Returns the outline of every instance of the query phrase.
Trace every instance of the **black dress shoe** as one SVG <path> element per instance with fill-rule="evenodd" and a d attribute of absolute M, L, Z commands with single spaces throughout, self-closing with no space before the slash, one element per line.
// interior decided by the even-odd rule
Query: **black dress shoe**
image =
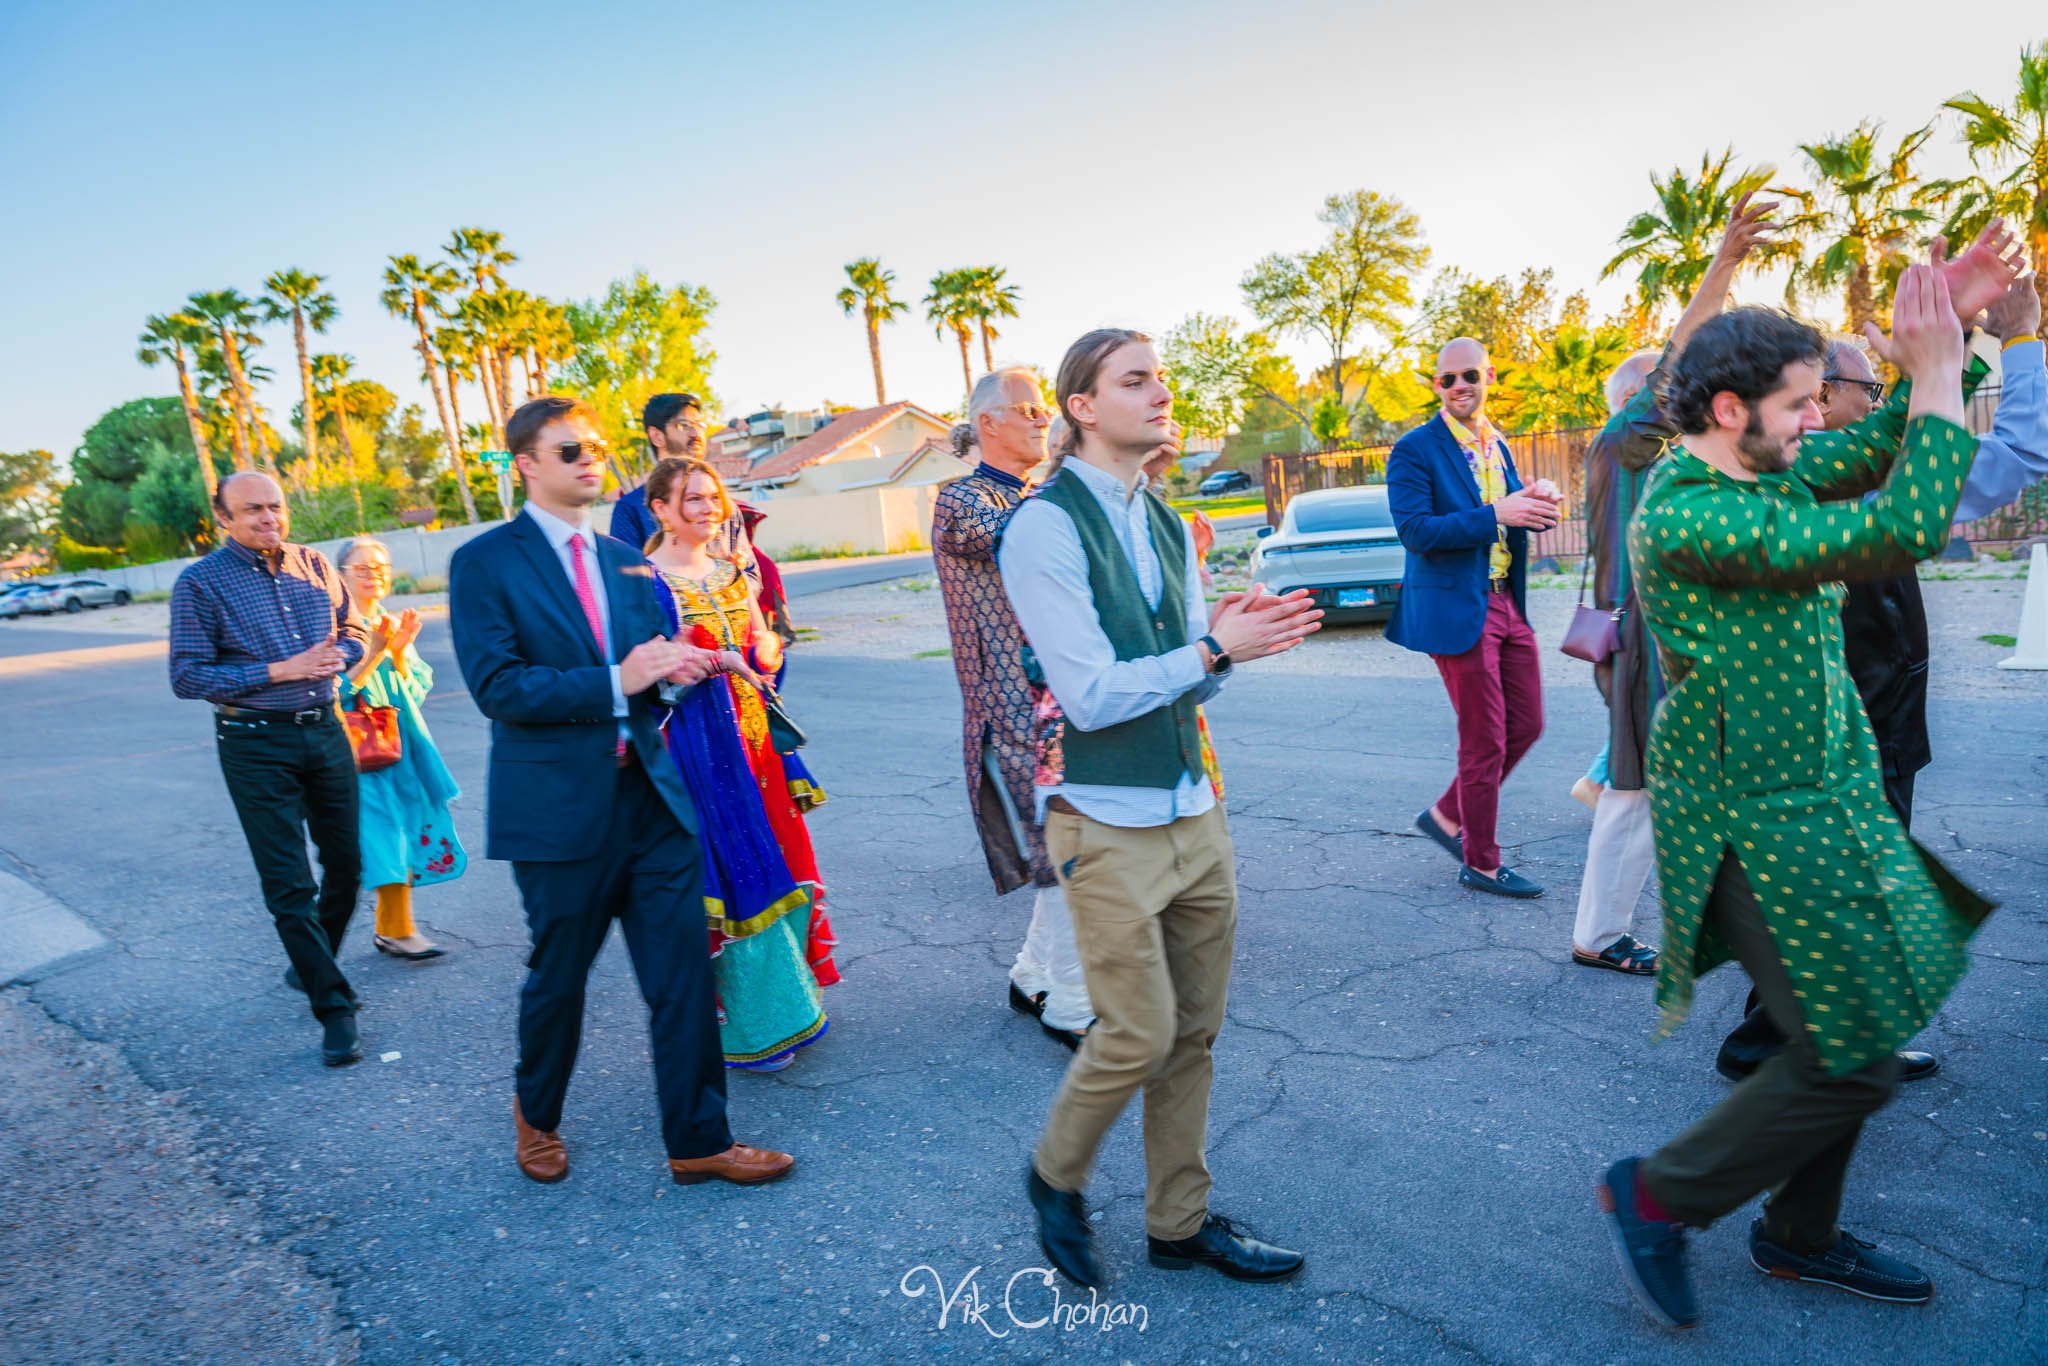
<path fill-rule="evenodd" d="M 338 1067 L 348 1065 L 360 1060 L 362 1052 L 355 1016 L 351 1014 L 336 1015 L 323 1023 L 322 1061 L 327 1067 Z"/>
<path fill-rule="evenodd" d="M 1940 1061 L 1931 1053 L 1913 1050 L 1901 1050 L 1897 1055 L 1901 1065 L 1898 1080 L 1903 1083 L 1921 1081 L 1934 1077 L 1940 1070 Z M 1725 1043 L 1716 1060 L 1716 1070 L 1725 1078 L 1732 1082 L 1740 1082 L 1752 1075 L 1771 1054 L 1760 1059 L 1752 1060 L 1733 1050 Z"/>
<path fill-rule="evenodd" d="M 1027 995 L 1012 981 L 1009 985 L 1009 1003 L 1012 1009 L 1036 1019 L 1041 1018 L 1047 993 L 1043 992 Z"/>
<path fill-rule="evenodd" d="M 1934 1077 L 1940 1070 L 1940 1062 L 1933 1054 L 1923 1051 L 1901 1050 L 1897 1055 L 1901 1064 L 1899 1079 L 1902 1083 L 1925 1080 Z"/>
<path fill-rule="evenodd" d="M 1154 1267 L 1171 1270 L 1186 1270 L 1198 1264 L 1209 1265 L 1231 1279 L 1252 1282 L 1280 1281 L 1298 1274 L 1306 1263 L 1302 1253 L 1278 1248 L 1239 1231 L 1227 1218 L 1210 1214 L 1196 1234 L 1186 1239 L 1168 1240 L 1148 1236 L 1148 1259 Z"/>
<path fill-rule="evenodd" d="M 1054 1267 L 1078 1285 L 1092 1289 L 1102 1287 L 1104 1278 L 1093 1235 L 1079 1193 L 1058 1191 L 1043 1180 L 1033 1165 L 1027 1171 L 1026 1190 L 1037 1215 L 1039 1238 L 1042 1248 Z"/>

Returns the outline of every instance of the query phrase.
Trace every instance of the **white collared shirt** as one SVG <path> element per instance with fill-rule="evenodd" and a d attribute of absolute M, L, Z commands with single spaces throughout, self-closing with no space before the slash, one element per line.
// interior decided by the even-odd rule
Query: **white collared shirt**
<path fill-rule="evenodd" d="M 1005 591 L 1067 723 L 1083 731 L 1101 729 L 1154 711 L 1192 692 L 1199 703 L 1217 694 L 1222 680 L 1205 672 L 1196 639 L 1208 632 L 1208 606 L 1201 587 L 1192 534 L 1184 525 L 1186 578 L 1182 586 L 1190 644 L 1165 654 L 1119 661 L 1096 613 L 1085 551 L 1069 514 L 1055 505 L 1033 496 L 1022 503 L 1005 529 L 997 555 Z M 1216 802 L 1207 778 L 1183 774 L 1174 789 L 1074 784 L 1035 788 L 1039 821 L 1051 796 L 1060 795 L 1092 820 L 1121 827 L 1153 827 L 1209 811 Z M 1158 608 L 1164 589 L 1161 566 L 1151 544 L 1145 497 L 1110 473 L 1073 457 L 1064 463 L 1098 501 L 1134 571 L 1149 607 Z"/>
<path fill-rule="evenodd" d="M 587 509 L 580 523 L 571 524 L 528 501 L 523 510 L 543 533 L 556 555 L 574 598 L 577 579 L 569 543 L 574 538 L 581 537 L 586 570 L 603 631 L 605 656 L 609 671 L 613 703 L 612 716 L 623 719 L 628 716 L 628 703 L 622 688 L 621 671 L 616 660 L 620 653 L 611 624 L 608 597 L 596 545 L 597 535 L 591 527 Z"/>

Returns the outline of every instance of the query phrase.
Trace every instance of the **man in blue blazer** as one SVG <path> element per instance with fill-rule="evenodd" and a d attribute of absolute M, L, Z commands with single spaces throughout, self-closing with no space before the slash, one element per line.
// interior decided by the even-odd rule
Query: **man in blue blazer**
<path fill-rule="evenodd" d="M 1460 885 L 1499 895 L 1526 899 L 1542 895 L 1544 887 L 1502 865 L 1496 834 L 1499 787 L 1544 728 L 1536 638 L 1526 622 L 1525 589 L 1528 533 L 1556 525 L 1559 499 L 1547 484 L 1525 489 L 1505 442 L 1484 417 L 1485 394 L 1495 375 L 1482 345 L 1459 337 L 1440 351 L 1434 384 L 1442 403 L 1438 415 L 1397 442 L 1386 463 L 1390 510 L 1407 555 L 1399 598 L 1386 635 L 1397 644 L 1432 655 L 1458 718 L 1458 769 L 1443 797 L 1417 817 L 1416 826 L 1460 861 Z"/>
<path fill-rule="evenodd" d="M 620 922 L 650 1014 L 652 1052 L 671 1174 L 680 1185 L 716 1178 L 752 1185 L 788 1175 L 793 1158 L 734 1143 L 729 1127 L 695 810 L 655 725 L 657 689 L 700 682 L 719 668 L 719 655 L 668 639 L 646 563 L 636 549 L 591 531 L 589 514 L 603 487 L 607 455 L 593 412 L 579 400 L 547 395 L 524 404 L 505 425 L 506 440 L 528 495 L 523 513 L 458 549 L 449 572 L 451 626 L 459 665 L 478 708 L 493 721 L 487 811 L 488 858 L 511 860 L 533 940 L 520 1006 L 514 1113 L 517 1164 L 534 1181 L 555 1182 L 568 1175 L 567 1153 L 556 1131 L 580 1039 L 586 978 L 615 918 Z"/>

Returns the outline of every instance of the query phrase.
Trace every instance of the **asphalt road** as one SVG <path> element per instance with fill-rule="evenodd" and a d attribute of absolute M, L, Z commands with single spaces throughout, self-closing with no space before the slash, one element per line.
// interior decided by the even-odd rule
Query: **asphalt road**
<path fill-rule="evenodd" d="M 1112 1134 L 1091 1189 L 1119 1310 L 1023 1327 L 1002 1310 L 1012 1275 L 1040 1264 L 1020 1175 L 1066 1056 L 1003 1005 L 1004 975 L 1029 907 L 994 897 L 964 807 L 950 664 L 799 651 L 788 691 L 832 800 L 812 821 L 842 943 L 831 1034 L 784 1074 L 732 1079 L 739 1137 L 797 1153 L 798 1176 L 766 1190 L 670 1186 L 661 1160 L 642 1006 L 616 941 L 599 962 L 564 1129 L 575 1172 L 556 1188 L 527 1183 L 512 1164 L 508 1075 L 526 935 L 507 869 L 477 857 L 461 882 L 420 892 L 419 916 L 452 956 L 413 967 L 371 953 L 367 904 L 342 956 L 364 999 L 365 1063 L 322 1069 L 315 1025 L 291 991 L 213 755 L 206 708 L 170 697 L 160 656 L 126 638 L 8 623 L 0 637 L 0 866 L 106 938 L 0 992 L 0 1119 L 9 1155 L 0 1189 L 0 1359 L 12 1363 L 192 1359 L 373 1362 L 1042 1360 L 1952 1362 L 2041 1361 L 2048 1338 L 2048 894 L 2048 690 L 1935 699 L 1936 766 L 1921 777 L 1921 831 L 2004 905 L 1976 941 L 1976 967 L 1925 1038 L 1945 1067 L 1872 1121 L 1854 1171 L 1844 1224 L 1929 1267 L 1940 1289 L 1931 1306 L 1905 1310 L 1763 1279 L 1744 1260 L 1745 1211 L 1695 1241 L 1704 1325 L 1676 1339 L 1650 1327 L 1619 1283 L 1590 1199 L 1601 1166 L 1671 1136 L 1724 1092 L 1709 1063 L 1743 989 L 1731 972 L 1705 980 L 1692 1024 L 1655 1047 L 1649 985 L 1564 961 L 1587 819 L 1563 794 L 1599 743 L 1590 688 L 1554 692 L 1548 734 L 1505 791 L 1509 859 L 1553 888 L 1543 902 L 1501 903 L 1458 890 L 1444 855 L 1406 830 L 1448 770 L 1452 731 L 1436 680 L 1248 669 L 1210 709 L 1227 775 L 1244 899 L 1228 1026 L 1220 1039 L 1210 1142 L 1216 1209 L 1311 1255 L 1304 1278 L 1275 1288 L 1151 1270 L 1143 1261 L 1142 1155 L 1135 1115 Z M 466 797 L 457 824 L 478 856 L 486 730 L 461 688 L 438 616 L 421 642 L 441 681 L 428 715 Z M 1026 1275 L 1010 1301 L 1026 1323 L 1051 1313 L 1051 1292 Z M 225 1313 L 265 1346 L 228 1351 L 202 1328 Z"/>

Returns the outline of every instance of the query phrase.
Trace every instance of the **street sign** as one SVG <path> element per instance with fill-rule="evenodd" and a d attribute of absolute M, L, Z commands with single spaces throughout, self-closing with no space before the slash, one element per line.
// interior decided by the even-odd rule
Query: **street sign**
<path fill-rule="evenodd" d="M 482 460 L 495 466 L 502 470 L 508 468 L 512 462 L 512 453 L 504 450 L 484 450 L 479 453 Z"/>

